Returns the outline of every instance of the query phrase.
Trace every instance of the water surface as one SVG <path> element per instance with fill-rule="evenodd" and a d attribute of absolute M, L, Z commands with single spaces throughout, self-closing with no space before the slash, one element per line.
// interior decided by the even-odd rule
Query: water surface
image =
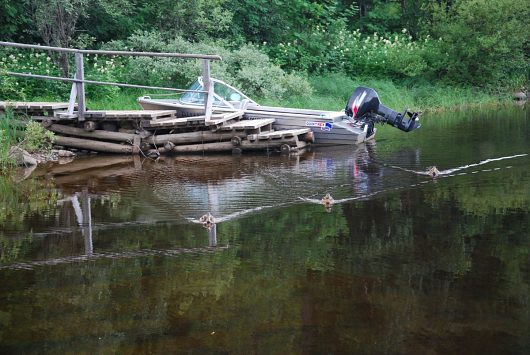
<path fill-rule="evenodd" d="M 398 353 L 496 353 L 521 354 L 530 352 L 530 217 L 530 119 L 525 108 L 507 107 L 424 115 L 422 128 L 409 134 L 382 126 L 375 142 L 354 147 L 319 148 L 296 156 L 253 154 L 166 157 L 157 161 L 126 157 L 100 157 L 80 159 L 70 164 L 41 167 L 28 178 L 16 184 L 12 178 L 0 178 L 0 352 L 5 353 Z M 209 231 L 197 220 L 209 211 L 219 223 Z M 328 212 L 319 200 L 329 192 L 336 202 Z M 443 174 L 434 180 L 423 173 L 434 164 Z"/>

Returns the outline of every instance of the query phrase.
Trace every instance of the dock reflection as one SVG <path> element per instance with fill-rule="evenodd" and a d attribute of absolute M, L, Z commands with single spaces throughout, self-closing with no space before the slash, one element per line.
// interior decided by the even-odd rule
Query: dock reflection
<path fill-rule="evenodd" d="M 411 180 L 407 174 L 380 163 L 377 154 L 377 146 L 374 141 L 356 146 L 320 148 L 292 156 L 244 155 L 235 156 L 219 155 L 191 155 L 163 157 L 155 161 L 138 157 L 106 156 L 79 159 L 69 164 L 50 166 L 37 170 L 34 175 L 39 178 L 53 179 L 58 189 L 68 195 L 76 194 L 85 187 L 91 195 L 106 196 L 116 196 L 122 204 L 135 200 L 135 213 L 142 216 L 142 221 L 183 223 L 198 222 L 198 217 L 209 212 L 220 222 L 254 213 L 264 209 L 277 208 L 300 203 L 308 199 L 319 199 L 329 193 L 338 201 L 372 195 L 390 185 L 404 186 L 403 181 L 394 177 L 400 174 Z M 402 160 L 417 161 L 418 151 L 397 152 Z M 141 196 L 139 204 L 137 196 Z"/>

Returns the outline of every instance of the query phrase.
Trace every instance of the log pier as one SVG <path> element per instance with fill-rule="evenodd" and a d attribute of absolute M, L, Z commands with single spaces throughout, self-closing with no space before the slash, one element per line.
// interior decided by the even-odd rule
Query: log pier
<path fill-rule="evenodd" d="M 242 110 L 228 113 L 216 112 L 213 103 L 214 96 L 213 83 L 210 76 L 210 61 L 221 60 L 219 55 L 96 50 L 54 47 L 0 41 L 0 46 L 57 52 L 75 55 L 75 77 L 71 78 L 15 72 L 5 72 L 11 76 L 72 83 L 69 101 L 64 103 L 52 102 L 10 102 L 0 101 L 0 112 L 10 110 L 31 120 L 42 122 L 43 127 L 56 134 L 56 144 L 69 148 L 108 153 L 153 155 L 206 152 L 225 152 L 230 151 L 239 153 L 249 150 L 274 150 L 286 153 L 302 149 L 315 140 L 310 128 L 274 131 L 272 127 L 275 119 L 253 119 Z M 204 85 L 202 90 L 181 89 L 90 80 L 85 79 L 83 56 L 87 54 L 109 56 L 139 56 L 196 59 L 202 61 L 202 80 Z M 88 110 L 85 94 L 85 85 L 107 85 L 120 87 L 162 90 L 181 93 L 186 92 L 201 93 L 204 97 L 204 115 L 187 117 L 176 110 Z"/>
<path fill-rule="evenodd" d="M 26 118 L 40 122 L 44 128 L 55 133 L 56 137 L 55 144 L 63 147 L 112 154 L 140 154 L 154 156 L 165 154 L 174 154 L 212 152 L 227 152 L 240 153 L 246 151 L 276 151 L 286 153 L 303 149 L 313 142 L 314 138 L 309 128 L 274 131 L 272 127 L 275 119 L 246 119 L 242 111 L 225 114 L 213 112 L 209 121 L 203 116 L 179 117 L 177 110 L 169 110 L 85 111 L 84 120 L 79 120 L 76 112 L 67 113 L 68 103 L 34 102 L 0 102 L 0 112 L 10 109 L 16 114 L 23 114 Z"/>

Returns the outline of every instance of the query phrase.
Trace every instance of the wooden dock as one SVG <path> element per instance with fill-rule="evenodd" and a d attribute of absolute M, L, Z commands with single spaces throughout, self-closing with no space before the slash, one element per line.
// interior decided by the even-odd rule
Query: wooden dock
<path fill-rule="evenodd" d="M 68 103 L 50 102 L 10 102 L 0 101 L 0 112 L 10 109 L 17 115 L 23 115 L 28 119 L 38 121 L 47 129 L 56 134 L 56 144 L 65 148 L 117 154 L 142 154 L 152 156 L 174 153 L 221 152 L 230 152 L 237 153 L 257 150 L 287 152 L 297 151 L 304 148 L 313 141 L 313 136 L 309 128 L 274 131 L 272 127 L 275 119 L 245 119 L 244 112 L 222 113 L 213 112 L 209 120 L 204 116 L 179 117 L 177 110 L 87 110 L 84 114 L 84 120 L 80 120 L 76 112 L 68 113 Z"/>
<path fill-rule="evenodd" d="M 28 119 L 41 122 L 42 126 L 56 134 L 56 144 L 65 148 L 109 153 L 138 154 L 154 156 L 170 153 L 230 151 L 239 153 L 248 150 L 270 150 L 289 152 L 302 149 L 315 140 L 310 128 L 276 131 L 272 129 L 275 118 L 261 119 L 253 119 L 241 111 L 226 113 L 215 112 L 213 104 L 214 98 L 214 86 L 210 74 L 210 61 L 221 60 L 219 55 L 172 53 L 94 50 L 54 47 L 0 41 L 0 46 L 12 47 L 22 49 L 43 50 L 74 55 L 75 71 L 75 78 L 6 71 L 6 75 L 43 80 L 52 80 L 71 83 L 70 97 L 68 102 L 12 102 L 0 101 L 0 111 L 12 110 L 16 115 L 24 116 Z M 196 59 L 202 61 L 202 90 L 195 90 L 87 80 L 84 75 L 84 55 L 122 56 L 139 56 Z M 90 110 L 87 106 L 85 94 L 85 85 L 104 85 L 176 92 L 200 92 L 204 97 L 204 115 L 185 117 L 176 110 Z"/>

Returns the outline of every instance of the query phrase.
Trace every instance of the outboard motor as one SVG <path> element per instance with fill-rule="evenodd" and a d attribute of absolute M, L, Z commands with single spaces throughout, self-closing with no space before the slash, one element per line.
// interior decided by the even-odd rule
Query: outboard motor
<path fill-rule="evenodd" d="M 358 121 L 363 121 L 368 125 L 369 129 L 367 136 L 371 135 L 374 123 L 387 123 L 403 131 L 408 132 L 412 131 L 420 127 L 418 112 L 411 112 L 406 109 L 403 113 L 399 113 L 388 108 L 380 102 L 377 92 L 370 88 L 358 87 L 353 93 L 348 102 L 345 111 L 346 115 Z"/>

